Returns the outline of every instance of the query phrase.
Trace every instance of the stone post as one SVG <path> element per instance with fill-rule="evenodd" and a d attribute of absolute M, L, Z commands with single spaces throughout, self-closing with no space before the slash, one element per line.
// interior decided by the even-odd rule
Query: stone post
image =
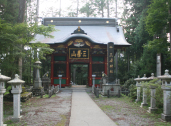
<path fill-rule="evenodd" d="M 165 74 L 162 76 L 158 76 L 157 78 L 162 80 L 163 98 L 164 96 L 163 101 L 163 107 L 164 107 L 163 109 L 163 113 L 161 114 L 161 118 L 166 121 L 171 121 L 171 87 L 170 89 L 171 83 L 171 75 L 169 75 L 169 70 L 165 70 Z"/>
<path fill-rule="evenodd" d="M 94 90 L 93 90 L 95 86 L 95 79 L 96 75 L 92 75 L 93 81 L 92 91 L 94 94 Z"/>
<path fill-rule="evenodd" d="M 157 86 L 150 85 L 149 88 L 151 89 L 151 93 L 150 106 L 148 111 L 146 112 L 153 113 L 157 110 L 156 105 L 156 101 L 155 97 L 156 91 Z M 150 80 L 156 79 L 156 77 L 154 77 L 154 72 L 153 74 L 152 72 L 151 77 L 149 77 L 149 81 Z"/>
<path fill-rule="evenodd" d="M 155 95 L 157 86 L 150 86 L 151 92 L 150 106 L 148 111 L 149 113 L 153 113 L 157 110 L 156 106 L 156 102 Z"/>
<path fill-rule="evenodd" d="M 147 106 L 148 105 L 147 100 L 147 87 L 145 86 L 143 86 L 143 102 L 142 102 L 140 107 Z"/>
<path fill-rule="evenodd" d="M 12 89 L 11 93 L 13 93 L 13 115 L 12 120 L 13 122 L 17 122 L 20 121 L 21 118 L 20 113 L 20 94 L 22 91 L 22 84 L 26 82 L 24 81 L 19 79 L 19 78 L 18 74 L 15 74 L 15 78 L 12 80 L 7 82 L 10 83 L 12 85 Z"/>
<path fill-rule="evenodd" d="M 157 76 L 161 76 L 161 54 L 157 54 L 157 58 L 156 69 L 156 74 Z"/>
<path fill-rule="evenodd" d="M 61 91 L 61 83 L 62 75 L 58 75 L 59 79 L 59 85 Z"/>
<path fill-rule="evenodd" d="M 148 105 L 147 100 L 147 86 L 143 86 L 143 102 L 142 102 L 140 107 L 147 106 Z M 150 80 L 150 79 L 146 77 L 146 74 L 143 75 L 145 76 L 141 78 L 141 81 L 144 81 L 144 83 Z"/>
<path fill-rule="evenodd" d="M 137 97 L 136 102 L 139 102 L 140 100 L 140 95 L 141 83 L 141 79 L 138 75 L 138 78 L 134 79 L 136 81 L 137 91 Z"/>
<path fill-rule="evenodd" d="M 5 81 L 9 80 L 12 78 L 2 75 L 1 74 L 1 69 L 0 71 L 0 126 L 6 126 L 6 124 L 3 124 L 3 95 L 6 91 L 5 86 Z"/>

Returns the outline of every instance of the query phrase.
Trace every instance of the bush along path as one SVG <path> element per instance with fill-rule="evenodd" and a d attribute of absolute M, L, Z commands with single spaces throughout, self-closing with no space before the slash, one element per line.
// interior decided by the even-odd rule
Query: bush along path
<path fill-rule="evenodd" d="M 100 94 L 99 98 L 96 98 L 94 94 L 90 93 L 88 93 L 89 95 L 100 108 L 111 118 L 114 122 L 120 126 L 171 126 L 171 122 L 166 122 L 162 120 L 161 121 L 161 116 L 162 110 L 160 110 L 154 114 L 149 113 L 147 112 L 148 108 L 148 107 L 141 108 L 140 105 L 142 103 L 135 103 L 135 102 L 130 99 L 132 98 L 122 95 L 120 98 L 116 97 L 106 98 L 108 97 L 102 96 Z"/>

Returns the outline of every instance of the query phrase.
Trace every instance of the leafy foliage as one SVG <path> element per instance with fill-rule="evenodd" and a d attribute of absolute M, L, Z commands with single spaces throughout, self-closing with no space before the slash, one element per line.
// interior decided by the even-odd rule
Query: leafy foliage
<path fill-rule="evenodd" d="M 14 74 L 18 73 L 18 61 L 19 57 L 22 57 L 23 59 L 23 69 L 23 74 L 24 78 L 28 76 L 28 77 L 32 77 L 31 76 L 30 66 L 32 66 L 36 59 L 32 58 L 34 57 L 33 49 L 35 49 L 39 48 L 39 58 L 41 59 L 45 59 L 45 54 L 48 54 L 52 52 L 53 51 L 47 44 L 37 43 L 32 43 L 34 44 L 29 43 L 30 41 L 34 39 L 34 34 L 36 34 L 38 33 L 43 35 L 47 37 L 52 37 L 52 36 L 48 34 L 53 31 L 55 31 L 54 30 L 53 26 L 47 26 L 49 27 L 41 26 L 37 26 L 36 24 L 33 26 L 29 26 L 26 24 L 25 23 L 15 24 L 6 23 L 5 21 L 0 19 L 0 45 L 1 43 L 0 50 L 0 68 L 2 69 L 2 73 L 5 75 L 7 75 L 12 77 L 15 75 Z M 22 45 L 22 46 L 19 45 L 23 44 Z"/>

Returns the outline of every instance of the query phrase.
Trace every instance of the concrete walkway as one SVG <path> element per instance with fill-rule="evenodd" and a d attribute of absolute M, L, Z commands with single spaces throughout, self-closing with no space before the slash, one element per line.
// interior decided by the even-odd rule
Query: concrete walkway
<path fill-rule="evenodd" d="M 88 95 L 85 91 L 86 90 L 73 90 L 72 97 L 72 102 L 71 113 L 70 122 L 69 126 L 118 126 L 100 109 Z"/>

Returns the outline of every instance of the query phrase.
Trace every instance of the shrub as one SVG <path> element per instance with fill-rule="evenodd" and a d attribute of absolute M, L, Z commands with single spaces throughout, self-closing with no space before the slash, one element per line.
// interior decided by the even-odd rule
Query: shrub
<path fill-rule="evenodd" d="M 132 84 L 129 86 L 129 91 L 130 91 L 128 96 L 131 97 L 132 101 L 133 100 L 137 98 L 137 89 L 136 85 Z"/>

